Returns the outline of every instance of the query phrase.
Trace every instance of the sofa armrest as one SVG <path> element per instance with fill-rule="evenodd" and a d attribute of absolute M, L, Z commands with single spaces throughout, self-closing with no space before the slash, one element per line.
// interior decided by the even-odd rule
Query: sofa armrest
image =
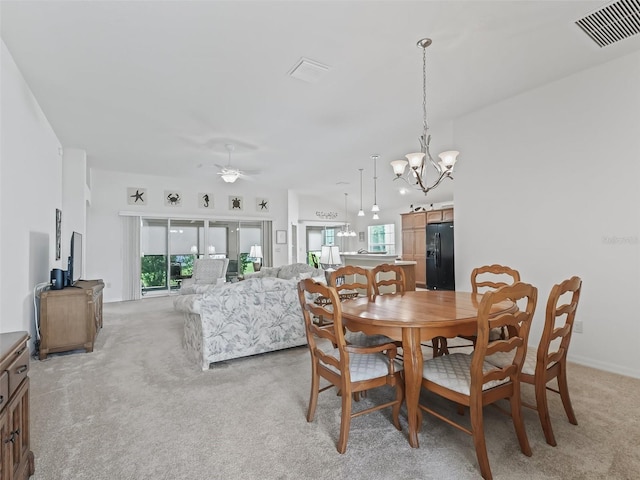
<path fill-rule="evenodd" d="M 202 295 L 196 294 L 186 294 L 174 297 L 174 309 L 179 312 L 200 314 L 201 303 L 202 299 Z"/>

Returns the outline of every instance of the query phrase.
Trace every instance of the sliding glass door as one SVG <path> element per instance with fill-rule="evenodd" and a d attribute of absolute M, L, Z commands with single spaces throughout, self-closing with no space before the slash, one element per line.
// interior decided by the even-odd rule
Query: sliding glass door
<path fill-rule="evenodd" d="M 258 261 L 265 265 L 271 265 L 271 221 L 224 221 L 157 218 L 142 218 L 140 237 L 141 285 L 142 295 L 155 294 L 167 294 L 180 288 L 182 281 L 192 276 L 194 260 L 198 258 L 229 258 L 227 281 L 236 281 L 238 275 L 253 271 L 253 262 Z M 253 245 L 261 246 L 263 258 L 253 258 L 249 256 Z"/>

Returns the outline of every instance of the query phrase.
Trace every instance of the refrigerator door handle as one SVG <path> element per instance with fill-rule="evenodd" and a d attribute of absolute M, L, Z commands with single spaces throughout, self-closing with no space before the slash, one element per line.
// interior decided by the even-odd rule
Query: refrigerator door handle
<path fill-rule="evenodd" d="M 438 268 L 441 266 L 441 236 L 439 232 L 438 231 L 435 235 L 435 246 L 436 254 L 435 263 Z"/>

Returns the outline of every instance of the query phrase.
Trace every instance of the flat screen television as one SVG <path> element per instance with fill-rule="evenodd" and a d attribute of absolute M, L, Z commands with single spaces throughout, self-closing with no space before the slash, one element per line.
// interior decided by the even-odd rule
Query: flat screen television
<path fill-rule="evenodd" d="M 68 286 L 74 286 L 80 278 L 82 274 L 82 258 L 83 254 L 82 235 L 79 233 L 74 231 L 71 238 L 70 255 L 68 261 L 68 270 L 67 274 L 68 282 Z"/>

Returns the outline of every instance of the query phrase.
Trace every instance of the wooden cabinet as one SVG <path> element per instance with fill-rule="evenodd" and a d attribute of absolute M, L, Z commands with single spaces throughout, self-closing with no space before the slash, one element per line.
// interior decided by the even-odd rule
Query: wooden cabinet
<path fill-rule="evenodd" d="M 453 209 L 446 209 L 442 210 L 435 210 L 426 212 L 427 218 L 426 223 L 433 223 L 452 222 L 454 218 L 453 217 Z"/>
<path fill-rule="evenodd" d="M 416 261 L 415 276 L 416 286 L 426 288 L 426 225 L 432 223 L 453 222 L 453 209 L 434 210 L 425 212 L 420 212 L 401 214 L 402 222 L 402 260 Z"/>
<path fill-rule="evenodd" d="M 402 259 L 408 261 L 415 261 L 415 284 L 419 287 L 426 287 L 426 227 L 427 217 L 425 212 L 412 213 L 402 214 Z"/>
<path fill-rule="evenodd" d="M 28 375 L 30 354 L 27 344 L 29 337 L 27 332 L 12 332 L 0 334 L 0 480 L 26 480 L 35 472 L 34 456 L 30 448 L 29 381 Z"/>
<path fill-rule="evenodd" d="M 40 334 L 41 340 L 39 354 L 41 360 L 45 359 L 49 353 L 67 351 L 84 348 L 88 352 L 92 352 L 95 339 L 102 325 L 102 301 L 104 284 L 102 280 L 78 281 L 74 287 L 68 287 L 61 290 L 49 290 L 40 294 Z"/>

